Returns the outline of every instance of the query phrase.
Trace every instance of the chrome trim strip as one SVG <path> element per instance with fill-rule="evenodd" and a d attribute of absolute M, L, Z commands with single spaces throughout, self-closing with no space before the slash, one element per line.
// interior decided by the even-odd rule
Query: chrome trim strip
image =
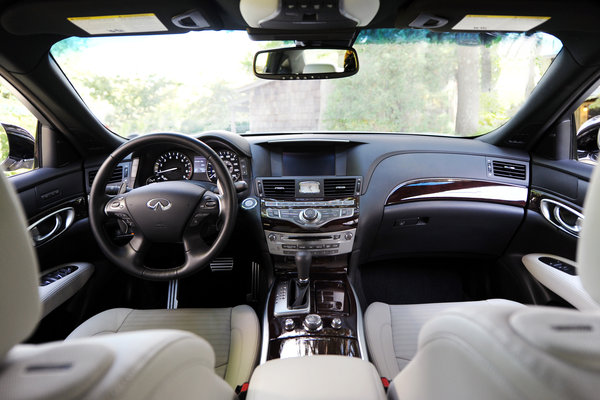
<path fill-rule="evenodd" d="M 323 138 L 315 138 L 309 137 L 305 140 L 311 142 L 325 142 L 346 143 L 350 143 L 350 139 L 345 139 Z M 290 138 L 286 139 L 275 139 L 267 141 L 268 144 L 285 143 L 295 142 L 299 142 L 304 141 L 298 138 Z"/>
<path fill-rule="evenodd" d="M 270 301 L 271 294 L 273 290 L 274 284 L 272 284 L 269 290 L 267 295 L 263 317 L 262 337 L 261 354 L 259 365 L 264 364 L 267 360 L 269 344 L 269 340 L 270 336 L 269 332 L 268 309 Z"/>
<path fill-rule="evenodd" d="M 485 180 L 473 179 L 449 178 L 431 178 L 427 179 L 420 179 L 407 181 L 400 184 L 393 188 L 388 195 L 384 204 L 388 204 L 390 199 L 399 188 L 417 184 L 425 185 L 438 183 L 439 185 L 464 182 L 477 182 L 486 183 L 492 185 L 474 188 L 454 189 L 404 198 L 403 201 L 409 202 L 410 201 L 433 200 L 444 198 L 469 200 L 484 200 L 508 202 L 521 202 L 526 203 L 527 199 L 528 191 L 527 187 Z"/>
<path fill-rule="evenodd" d="M 369 361 L 366 345 L 366 340 L 364 334 L 364 327 L 362 310 L 359 301 L 358 297 L 355 290 L 353 286 L 349 280 L 346 280 L 349 286 L 353 293 L 356 305 L 357 321 L 357 335 L 358 343 L 361 354 L 361 359 L 366 360 L 364 361 Z"/>

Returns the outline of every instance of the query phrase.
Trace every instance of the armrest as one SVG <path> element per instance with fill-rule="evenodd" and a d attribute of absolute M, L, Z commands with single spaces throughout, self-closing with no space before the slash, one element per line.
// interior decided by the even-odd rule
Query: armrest
<path fill-rule="evenodd" d="M 328 355 L 316 355 L 303 357 L 271 360 L 256 368 L 250 380 L 247 400 L 275 400 L 286 399 L 290 400 L 321 399 L 333 400 L 337 399 L 352 400 L 385 400 L 386 397 L 381 380 L 374 366 L 370 363 L 361 359 L 352 357 Z"/>
<path fill-rule="evenodd" d="M 570 274 L 564 271 L 570 270 L 569 266 L 573 266 L 576 272 L 577 265 L 575 261 L 569 260 L 555 255 L 538 253 L 525 255 L 521 260 L 530 273 L 543 285 L 567 301 L 579 310 L 599 310 L 600 306 L 590 297 L 583 287 L 579 276 Z M 548 259 L 558 261 L 558 264 Z"/>
<path fill-rule="evenodd" d="M 80 290 L 92 275 L 94 268 L 92 264 L 80 262 L 64 264 L 42 272 L 41 277 L 42 282 L 40 283 L 39 290 L 40 301 L 42 305 L 42 318 L 62 304 Z M 72 269 L 70 273 L 60 271 L 60 270 Z"/>

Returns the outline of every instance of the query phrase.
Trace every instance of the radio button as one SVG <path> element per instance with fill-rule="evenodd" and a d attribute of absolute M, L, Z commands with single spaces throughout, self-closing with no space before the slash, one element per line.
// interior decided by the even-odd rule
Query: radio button
<path fill-rule="evenodd" d="M 297 249 L 298 247 L 297 245 L 283 244 L 282 247 L 284 249 Z"/>

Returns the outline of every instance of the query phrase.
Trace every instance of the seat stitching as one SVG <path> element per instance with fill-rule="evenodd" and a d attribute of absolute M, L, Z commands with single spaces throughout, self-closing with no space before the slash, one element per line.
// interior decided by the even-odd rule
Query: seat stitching
<path fill-rule="evenodd" d="M 119 332 L 120 330 L 123 326 L 125 322 L 129 317 L 134 310 L 132 308 L 123 319 L 117 329 L 115 333 Z"/>

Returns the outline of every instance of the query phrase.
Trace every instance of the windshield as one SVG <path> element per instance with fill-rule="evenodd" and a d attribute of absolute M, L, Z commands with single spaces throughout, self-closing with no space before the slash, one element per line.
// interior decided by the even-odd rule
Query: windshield
<path fill-rule="evenodd" d="M 496 129 L 513 116 L 528 97 L 561 48 L 560 40 L 546 34 L 436 33 L 424 30 L 362 30 L 355 43 L 361 69 L 355 76 L 340 79 L 289 81 L 261 80 L 252 75 L 252 62 L 255 51 L 287 45 L 281 42 L 252 42 L 244 31 L 208 31 L 174 35 L 162 35 L 84 38 L 72 37 L 54 45 L 51 52 L 87 105 L 110 130 L 125 137 L 154 132 L 180 132 L 190 134 L 220 129 L 241 133 L 340 131 L 423 133 L 457 136 L 476 136 Z"/>

